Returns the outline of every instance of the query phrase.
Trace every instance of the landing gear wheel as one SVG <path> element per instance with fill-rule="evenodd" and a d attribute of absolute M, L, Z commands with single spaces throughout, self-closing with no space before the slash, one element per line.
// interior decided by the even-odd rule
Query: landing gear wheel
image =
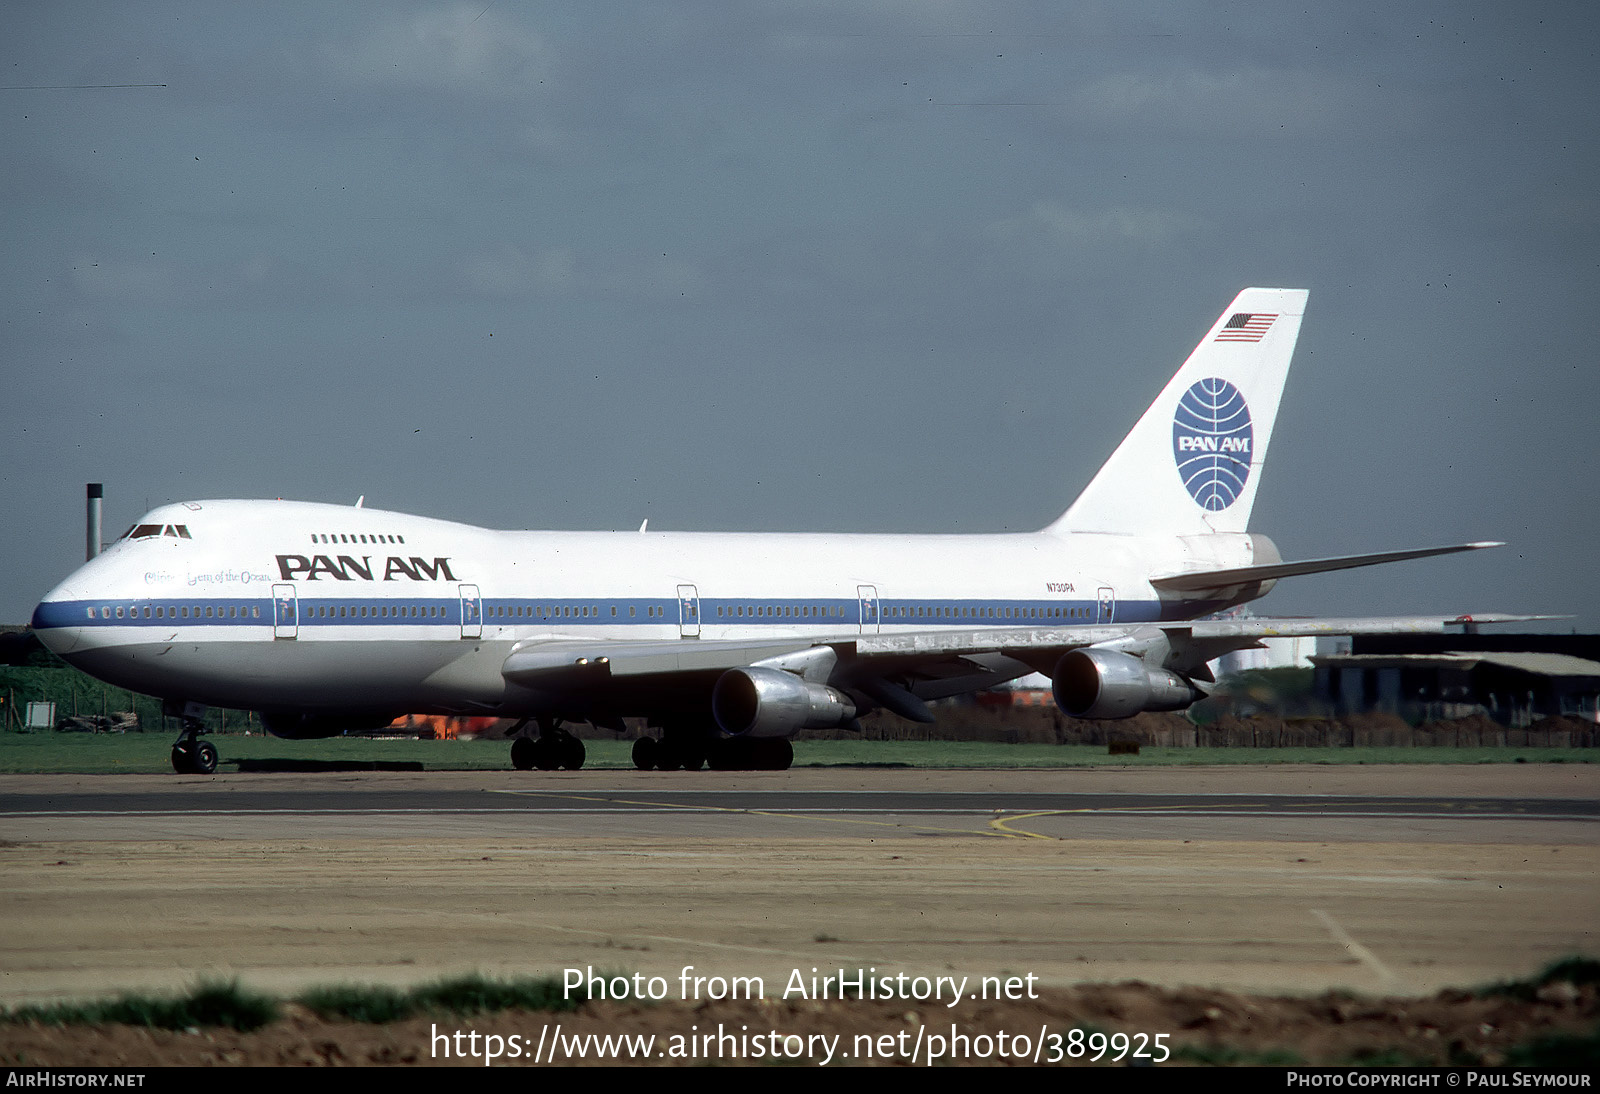
<path fill-rule="evenodd" d="M 655 766 L 662 771 L 682 770 L 689 771 L 699 771 L 704 767 L 713 744 L 710 734 L 699 725 L 692 723 L 675 723 L 663 727 L 659 745 L 655 753 Z"/>
<path fill-rule="evenodd" d="M 575 771 L 581 769 L 586 759 L 586 750 L 581 740 L 572 735 L 565 735 L 559 743 L 560 767 Z"/>
<path fill-rule="evenodd" d="M 653 770 L 657 765 L 660 748 L 659 742 L 654 737 L 644 736 L 635 740 L 632 749 L 632 760 L 636 768 L 643 771 Z"/>
<path fill-rule="evenodd" d="M 186 724 L 184 730 L 171 749 L 171 762 L 175 772 L 181 774 L 210 774 L 215 772 L 218 762 L 218 755 L 215 747 L 199 738 L 200 725 L 197 721 L 191 724 Z"/>
<path fill-rule="evenodd" d="M 680 743 L 681 768 L 686 771 L 699 771 L 706 765 L 706 750 L 704 746 L 698 743 Z"/>
<path fill-rule="evenodd" d="M 790 769 L 793 759 L 793 744 L 787 739 L 775 739 L 762 742 L 762 747 L 759 752 L 760 769 L 777 771 Z"/>
<path fill-rule="evenodd" d="M 520 737 L 513 740 L 511 747 L 511 760 L 515 769 L 521 771 L 532 770 L 536 764 L 537 748 L 537 743 L 534 739 L 526 737 Z"/>
<path fill-rule="evenodd" d="M 215 772 L 218 762 L 218 754 L 214 746 L 205 741 L 196 741 L 194 747 L 192 757 L 192 769 L 194 773 L 203 774 L 211 774 Z"/>
<path fill-rule="evenodd" d="M 709 755 L 712 770 L 727 771 L 756 770 L 786 770 L 792 765 L 793 749 L 790 740 L 781 739 L 734 739 L 717 742 Z"/>
<path fill-rule="evenodd" d="M 675 739 L 670 737 L 664 737 L 660 741 L 655 751 L 655 767 L 662 772 L 678 770 L 683 764 L 683 758 L 680 747 Z"/>
<path fill-rule="evenodd" d="M 709 765 L 713 771 L 732 771 L 748 769 L 749 765 L 750 742 L 737 739 L 727 739 L 714 742 L 709 753 Z"/>

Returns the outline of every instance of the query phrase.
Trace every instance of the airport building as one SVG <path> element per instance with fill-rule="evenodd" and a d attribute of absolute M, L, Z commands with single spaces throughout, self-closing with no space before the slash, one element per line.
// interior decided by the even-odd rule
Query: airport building
<path fill-rule="evenodd" d="M 1370 712 L 1390 713 L 1412 721 L 1432 721 L 1464 717 L 1483 712 L 1506 727 L 1521 728 L 1546 717 L 1559 716 L 1600 723 L 1600 635 L 1463 635 L 1396 635 L 1356 637 L 1350 654 L 1315 656 L 1315 696 L 1337 715 Z"/>

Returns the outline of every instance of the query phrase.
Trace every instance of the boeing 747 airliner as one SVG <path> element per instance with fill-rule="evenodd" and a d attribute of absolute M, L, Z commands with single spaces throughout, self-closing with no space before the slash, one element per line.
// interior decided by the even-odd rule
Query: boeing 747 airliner
<path fill-rule="evenodd" d="M 1208 661 L 1271 636 L 1431 630 L 1514 617 L 1204 620 L 1214 612 L 1258 598 L 1285 577 L 1493 546 L 1482 543 L 1285 563 L 1270 539 L 1246 530 L 1308 294 L 1301 290 L 1248 288 L 1231 303 L 1069 510 L 1038 533 L 978 535 L 615 533 L 498 531 L 366 508 L 284 501 L 196 501 L 159 507 L 47 595 L 32 617 L 40 640 L 70 663 L 110 683 L 160 697 L 185 724 L 171 756 L 178 772 L 213 772 L 218 754 L 200 735 L 206 706 L 257 710 L 269 732 L 298 740 L 382 725 L 401 713 L 491 714 L 520 720 L 511 755 L 517 768 L 581 767 L 585 749 L 562 723 L 585 722 L 621 730 L 623 717 L 642 717 L 662 733 L 640 737 L 633 752 L 639 767 L 787 768 L 798 730 L 846 726 L 874 708 L 929 723 L 929 702 L 1044 671 L 1064 712 L 1094 719 L 1185 708 L 1206 692 Z"/>

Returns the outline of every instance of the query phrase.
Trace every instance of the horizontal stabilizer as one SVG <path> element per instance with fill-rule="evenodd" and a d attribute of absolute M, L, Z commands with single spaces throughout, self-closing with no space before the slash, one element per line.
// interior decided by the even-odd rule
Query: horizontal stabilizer
<path fill-rule="evenodd" d="M 1277 562 L 1225 569 L 1175 574 L 1151 579 L 1151 585 L 1160 590 L 1179 592 L 1199 592 L 1294 576 L 1332 571 L 1501 546 L 1501 542 L 1487 541 L 1457 545 L 1325 558 L 1292 562 Z"/>

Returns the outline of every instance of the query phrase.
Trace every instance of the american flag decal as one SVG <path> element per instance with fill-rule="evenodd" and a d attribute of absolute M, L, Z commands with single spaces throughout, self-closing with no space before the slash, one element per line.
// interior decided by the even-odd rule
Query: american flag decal
<path fill-rule="evenodd" d="M 1235 313 L 1225 323 L 1215 338 L 1215 342 L 1259 342 L 1277 317 L 1277 313 Z"/>

